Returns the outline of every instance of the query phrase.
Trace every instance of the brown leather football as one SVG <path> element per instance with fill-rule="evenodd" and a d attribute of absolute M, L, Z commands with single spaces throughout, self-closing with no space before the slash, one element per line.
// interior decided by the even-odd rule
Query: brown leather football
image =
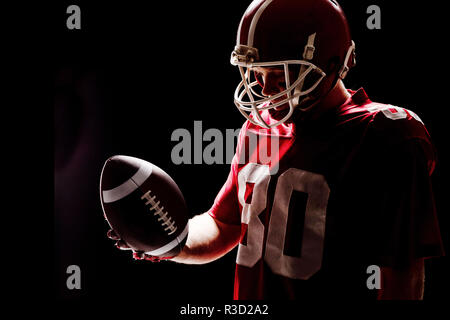
<path fill-rule="evenodd" d="M 177 255 L 182 249 L 186 241 L 188 230 L 188 210 L 182 193 L 177 185 L 169 175 L 154 164 L 138 158 L 121 155 L 116 155 L 106 160 L 100 177 L 100 195 L 104 216 L 111 227 L 120 238 L 127 243 L 131 249 L 158 257 L 169 257 Z"/>

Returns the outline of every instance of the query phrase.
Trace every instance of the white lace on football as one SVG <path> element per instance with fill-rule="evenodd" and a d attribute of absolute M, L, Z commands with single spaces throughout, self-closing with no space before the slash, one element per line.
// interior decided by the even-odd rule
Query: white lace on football
<path fill-rule="evenodd" d="M 175 221 L 173 221 L 171 217 L 168 214 L 168 210 L 164 211 L 164 206 L 160 206 L 160 201 L 156 199 L 156 194 L 155 196 L 151 196 L 151 190 L 149 190 L 141 197 L 141 199 L 145 199 L 147 200 L 145 204 L 148 205 L 152 205 L 149 209 L 150 211 L 154 211 L 154 216 L 159 216 L 158 220 L 156 221 L 161 221 L 161 225 L 164 227 L 164 231 L 167 231 L 169 235 L 173 234 L 177 229 L 175 225 Z"/>
<path fill-rule="evenodd" d="M 188 222 L 185 227 L 184 229 L 177 237 L 161 247 L 152 251 L 148 251 L 144 253 L 153 256 L 160 256 L 168 252 L 177 246 L 184 241 L 184 240 L 187 236 L 189 231 L 189 222 Z"/>

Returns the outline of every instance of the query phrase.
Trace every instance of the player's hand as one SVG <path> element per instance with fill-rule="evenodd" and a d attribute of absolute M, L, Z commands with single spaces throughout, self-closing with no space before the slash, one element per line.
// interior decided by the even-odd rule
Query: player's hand
<path fill-rule="evenodd" d="M 172 258 L 174 257 L 166 257 L 162 258 L 150 255 L 147 254 L 141 251 L 136 251 L 129 247 L 129 245 L 118 236 L 114 231 L 115 230 L 110 229 L 107 233 L 107 237 L 112 240 L 116 241 L 115 244 L 116 247 L 121 250 L 131 250 L 133 254 L 133 258 L 136 260 L 144 260 L 154 262 L 159 262 L 162 260 L 167 260 Z"/>
<path fill-rule="evenodd" d="M 121 240 L 119 236 L 113 231 L 115 230 L 110 229 L 107 233 L 107 237 L 112 240 L 116 241 L 115 244 L 116 247 L 121 250 L 132 250 L 125 241 Z"/>

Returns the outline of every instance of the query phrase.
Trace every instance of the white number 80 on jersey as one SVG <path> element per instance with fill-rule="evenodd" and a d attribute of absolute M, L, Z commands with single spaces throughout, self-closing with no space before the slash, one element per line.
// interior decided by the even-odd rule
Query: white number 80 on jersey
<path fill-rule="evenodd" d="M 330 190 L 325 178 L 321 175 L 294 168 L 290 168 L 280 175 L 277 182 L 274 199 L 269 222 L 264 259 L 274 273 L 295 279 L 308 279 L 321 268 L 327 206 Z M 239 192 L 238 197 L 242 208 L 241 222 L 248 225 L 246 246 L 240 242 L 237 257 L 237 264 L 248 267 L 252 267 L 262 258 L 264 235 L 264 226 L 258 216 L 265 210 L 267 203 L 267 191 L 271 177 L 268 166 L 250 163 L 238 173 Z M 288 219 L 289 205 L 293 189 L 308 194 L 305 215 L 301 254 L 301 258 L 289 256 L 283 253 Z M 250 203 L 245 202 L 245 192 L 247 183 L 254 183 L 253 195 Z"/>

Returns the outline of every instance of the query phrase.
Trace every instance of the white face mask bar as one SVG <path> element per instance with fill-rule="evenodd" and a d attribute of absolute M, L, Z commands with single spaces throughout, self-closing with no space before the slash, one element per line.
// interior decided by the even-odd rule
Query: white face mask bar
<path fill-rule="evenodd" d="M 238 63 L 242 80 L 237 87 L 234 96 L 234 100 L 235 104 L 241 113 L 251 122 L 256 125 L 267 128 L 275 127 L 289 119 L 298 103 L 299 97 L 307 95 L 317 87 L 321 81 L 326 75 L 322 70 L 311 63 L 303 60 L 291 60 L 284 61 L 244 64 Z M 250 68 L 255 67 L 275 67 L 282 66 L 284 70 L 286 89 L 276 94 L 269 97 L 264 96 L 256 92 L 253 87 L 261 85 L 256 81 L 251 81 L 250 76 Z M 289 104 L 289 111 L 282 119 L 275 123 L 270 125 L 262 119 L 260 112 L 264 110 L 276 108 L 285 104 Z M 301 90 L 305 79 L 312 71 L 319 75 L 318 79 L 306 90 Z M 291 80 L 289 74 L 289 65 L 299 65 L 301 70 L 296 80 L 291 85 Z M 284 99 L 275 103 L 273 101 L 285 96 Z M 244 73 L 244 67 L 247 67 L 247 71 Z"/>
<path fill-rule="evenodd" d="M 308 38 L 303 54 L 303 60 L 290 60 L 284 61 L 255 63 L 259 58 L 259 54 L 257 49 L 250 46 L 240 45 L 236 46 L 231 56 L 231 64 L 239 67 L 242 80 L 239 84 L 234 94 L 234 102 L 240 112 L 252 123 L 261 127 L 270 128 L 278 126 L 288 120 L 299 103 L 300 97 L 308 95 L 315 89 L 326 75 L 320 68 L 309 62 L 313 59 L 315 49 L 314 45 L 316 33 L 312 33 Z M 268 97 L 256 92 L 253 88 L 260 85 L 257 81 L 251 81 L 250 76 L 250 69 L 254 67 L 275 67 L 281 65 L 284 69 L 286 89 L 272 96 Z M 287 103 L 289 104 L 289 111 L 283 119 L 271 125 L 267 124 L 261 117 L 260 112 L 264 110 L 276 108 Z M 349 69 L 348 65 L 349 59 L 353 56 L 353 64 L 355 64 L 354 54 L 355 50 L 355 45 L 353 41 L 348 50 L 342 67 L 338 74 L 341 79 L 344 79 Z M 312 84 L 310 88 L 303 90 L 305 79 L 312 71 L 319 75 L 318 79 Z M 300 65 L 300 70 L 296 80 L 291 84 L 289 72 L 289 65 Z M 284 100 L 273 103 L 273 101 L 285 96 Z M 314 105 L 301 110 L 305 111 L 313 107 Z M 244 68 L 248 69 L 244 73 Z"/>

